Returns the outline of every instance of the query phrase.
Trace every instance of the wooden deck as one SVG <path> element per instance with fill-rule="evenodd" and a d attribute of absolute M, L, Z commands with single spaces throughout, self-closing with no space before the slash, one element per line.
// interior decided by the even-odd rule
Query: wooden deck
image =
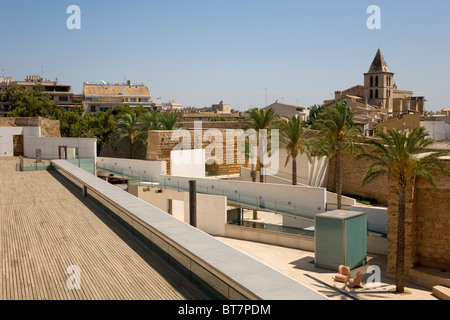
<path fill-rule="evenodd" d="M 42 171 L 32 172 L 16 172 L 17 158 L 0 159 L 0 300 L 141 300 L 196 300 L 204 298 L 196 289 L 138 241 L 132 235 L 111 219 L 90 201 L 81 197 L 53 172 Z M 68 288 L 67 281 L 71 275 L 66 272 L 69 266 L 79 266 L 81 273 L 79 290 Z"/>

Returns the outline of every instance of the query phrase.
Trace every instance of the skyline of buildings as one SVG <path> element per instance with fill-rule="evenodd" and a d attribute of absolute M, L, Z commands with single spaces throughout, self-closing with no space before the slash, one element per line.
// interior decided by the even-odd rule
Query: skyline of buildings
<path fill-rule="evenodd" d="M 30 73 L 72 84 L 74 92 L 81 93 L 83 82 L 94 80 L 98 83 L 103 79 L 112 83 L 121 83 L 125 78 L 150 85 L 154 95 L 189 106 L 204 107 L 223 99 L 234 108 L 265 107 L 266 89 L 268 100 L 301 105 L 305 107 L 333 98 L 335 91 L 351 87 L 360 76 L 361 70 L 366 71 L 368 61 L 379 47 L 389 61 L 389 67 L 396 72 L 396 81 L 399 87 L 413 90 L 417 96 L 427 96 L 428 110 L 436 111 L 450 107 L 447 76 L 449 45 L 444 39 L 450 27 L 446 14 L 450 9 L 450 4 L 440 1 L 422 3 L 377 1 L 381 11 L 381 30 L 369 30 L 365 24 L 369 16 L 366 11 L 371 2 L 349 2 L 344 5 L 330 1 L 315 3 L 292 1 L 225 2 L 205 3 L 201 1 L 185 2 L 176 0 L 170 3 L 132 1 L 130 5 L 100 1 L 93 2 L 81 1 L 75 3 L 81 8 L 81 30 L 69 30 L 66 25 L 68 3 L 35 2 L 25 1 L 23 6 L 7 3 L 2 7 L 4 18 L 0 22 L 8 48 L 0 53 L 0 74 L 23 79 Z M 30 36 L 29 26 L 33 26 L 36 35 L 52 35 L 52 37 Z M 117 46 L 118 39 L 125 41 L 123 46 Z"/>

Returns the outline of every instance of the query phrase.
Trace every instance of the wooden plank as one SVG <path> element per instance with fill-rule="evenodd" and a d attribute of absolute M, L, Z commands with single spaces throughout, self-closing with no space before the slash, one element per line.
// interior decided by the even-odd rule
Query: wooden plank
<path fill-rule="evenodd" d="M 44 171 L 16 172 L 15 165 L 18 159 L 0 159 L 0 258 L 1 300 L 97 300 L 155 299 L 160 300 L 203 299 L 202 295 L 191 285 L 126 230 L 109 217 L 91 201 L 81 197 L 54 173 Z M 69 290 L 65 284 L 69 276 L 66 271 L 71 264 L 81 267 L 81 290 Z"/>

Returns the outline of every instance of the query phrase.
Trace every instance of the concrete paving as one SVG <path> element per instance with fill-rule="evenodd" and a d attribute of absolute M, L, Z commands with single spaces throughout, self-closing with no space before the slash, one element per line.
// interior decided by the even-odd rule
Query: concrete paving
<path fill-rule="evenodd" d="M 368 265 L 351 270 L 351 276 L 354 277 L 357 272 L 361 272 L 365 275 L 363 279 L 363 285 L 370 279 L 371 275 L 366 273 L 368 266 L 379 267 L 380 273 L 380 279 L 376 288 L 363 288 L 351 289 L 345 284 L 334 281 L 335 271 L 328 270 L 315 267 L 314 262 L 314 253 L 306 251 L 247 241 L 220 237 L 215 237 L 229 245 L 266 264 L 305 285 L 320 292 L 330 298 L 336 300 L 438 300 L 429 289 L 409 283 L 406 283 L 404 294 L 397 294 L 392 291 L 395 290 L 395 280 L 387 278 L 385 273 L 387 261 L 386 256 L 378 256 L 372 255 L 368 256 Z"/>

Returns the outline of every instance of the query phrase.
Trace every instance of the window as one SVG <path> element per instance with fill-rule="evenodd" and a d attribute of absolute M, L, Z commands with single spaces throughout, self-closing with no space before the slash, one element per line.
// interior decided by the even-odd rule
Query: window
<path fill-rule="evenodd" d="M 375 78 L 375 87 L 378 87 L 379 85 L 379 79 L 377 75 Z"/>
<path fill-rule="evenodd" d="M 370 90 L 370 99 L 373 99 L 374 98 L 374 94 L 373 90 Z"/>
<path fill-rule="evenodd" d="M 379 92 L 377 88 L 375 91 L 375 98 L 379 98 Z"/>
<path fill-rule="evenodd" d="M 370 78 L 370 87 L 373 87 L 374 81 L 372 80 L 374 80 L 372 75 Z"/>
<path fill-rule="evenodd" d="M 137 102 L 137 98 L 130 98 L 130 102 Z"/>

